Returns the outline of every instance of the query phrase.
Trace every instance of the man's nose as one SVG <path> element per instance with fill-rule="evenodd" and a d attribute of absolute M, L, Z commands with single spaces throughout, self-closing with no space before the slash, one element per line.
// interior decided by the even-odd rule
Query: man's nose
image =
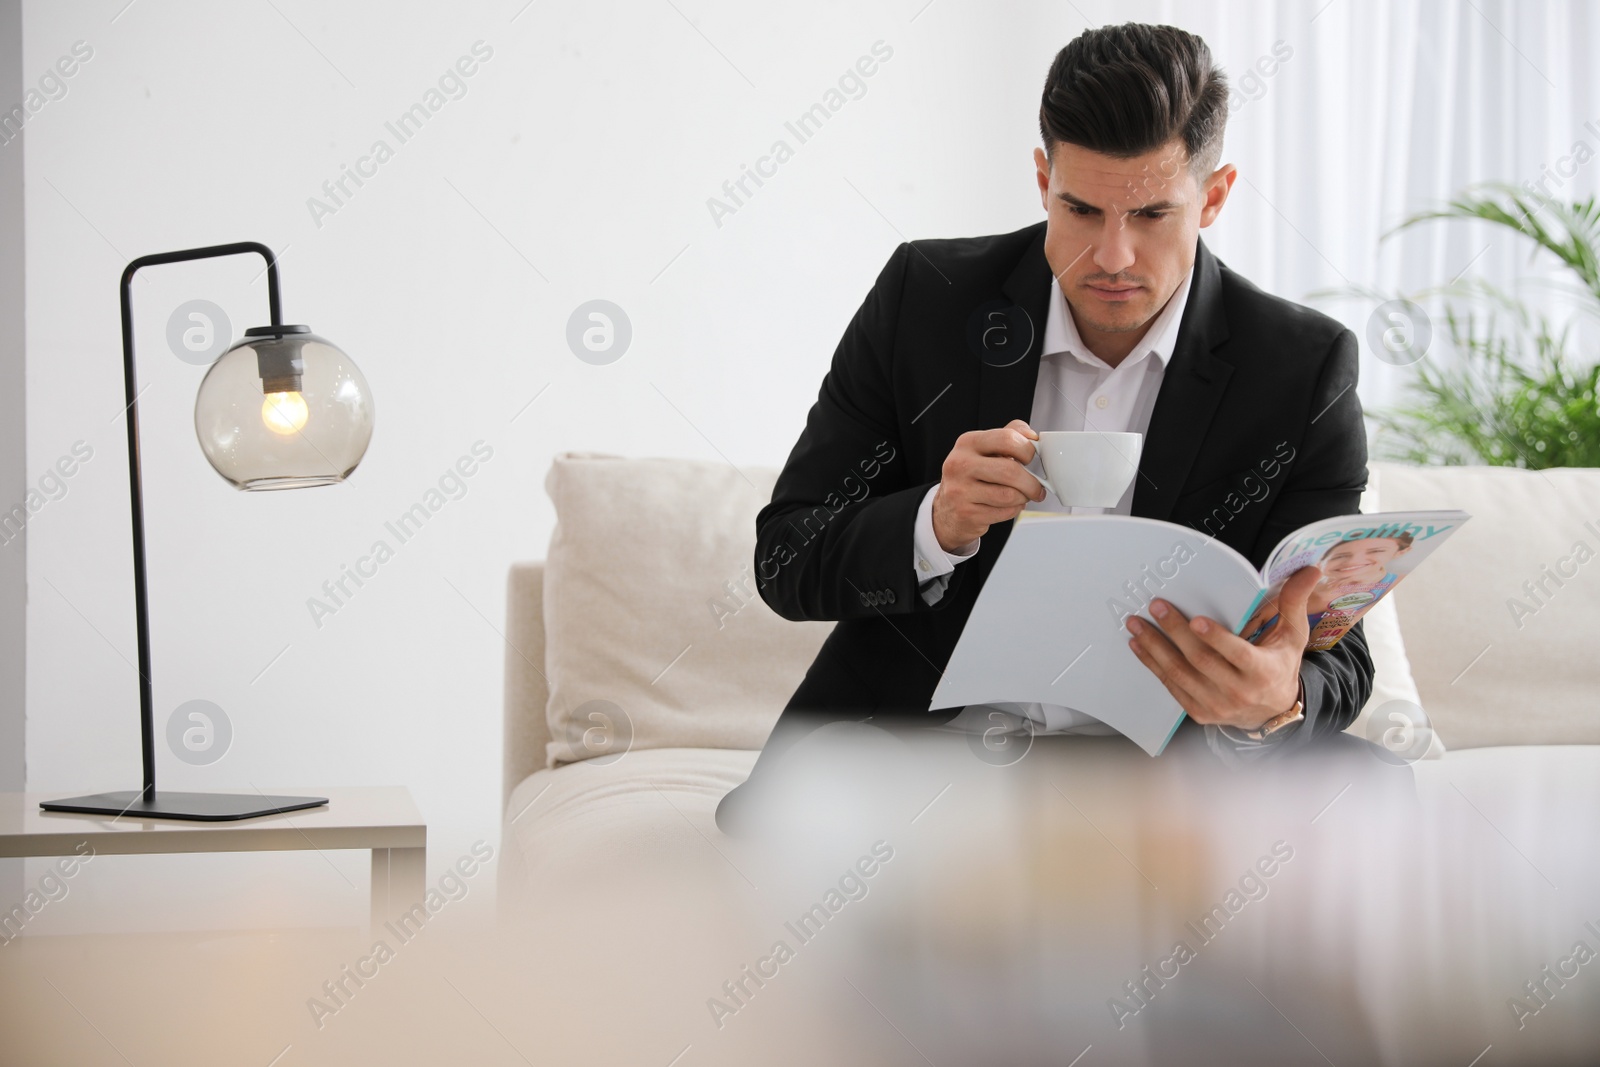
<path fill-rule="evenodd" d="M 1107 212 L 1102 234 L 1096 245 L 1094 261 L 1101 271 L 1114 275 L 1131 267 L 1135 260 L 1128 218 L 1124 213 Z"/>

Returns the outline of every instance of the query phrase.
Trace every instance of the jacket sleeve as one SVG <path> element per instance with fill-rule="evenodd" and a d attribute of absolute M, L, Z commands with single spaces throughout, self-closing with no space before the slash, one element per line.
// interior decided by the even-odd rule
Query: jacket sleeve
<path fill-rule="evenodd" d="M 896 335 L 911 248 L 903 243 L 892 255 L 842 337 L 801 434 L 775 484 L 772 500 L 758 513 L 755 569 L 760 596 L 778 615 L 793 620 L 841 620 L 931 610 L 918 594 L 912 565 L 915 518 L 923 494 L 938 480 L 914 482 L 900 436 L 893 370 Z"/>
<path fill-rule="evenodd" d="M 1368 475 L 1365 426 L 1356 388 L 1359 363 L 1358 343 L 1350 330 L 1342 330 L 1334 340 L 1306 415 L 1306 431 L 1288 469 L 1287 480 L 1263 526 L 1250 558 L 1260 566 L 1279 541 L 1305 524 L 1325 518 L 1357 513 Z M 1305 723 L 1287 744 L 1293 748 L 1343 730 L 1355 719 L 1372 690 L 1373 667 L 1362 625 L 1358 622 L 1332 649 L 1305 653 L 1299 670 L 1305 693 Z"/>

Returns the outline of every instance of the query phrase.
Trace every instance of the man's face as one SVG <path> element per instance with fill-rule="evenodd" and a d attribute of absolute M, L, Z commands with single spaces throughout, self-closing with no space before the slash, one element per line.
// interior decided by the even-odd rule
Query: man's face
<path fill-rule="evenodd" d="M 1198 180 L 1191 170 L 1182 140 L 1177 140 L 1142 156 L 1122 160 L 1067 143 L 1058 143 L 1049 158 L 1042 149 L 1035 149 L 1038 185 L 1047 214 L 1046 255 L 1086 342 L 1117 339 L 1106 335 L 1133 334 L 1126 343 L 1133 345 L 1192 269 L 1199 229 L 1216 219 L 1237 172 L 1228 164 Z"/>

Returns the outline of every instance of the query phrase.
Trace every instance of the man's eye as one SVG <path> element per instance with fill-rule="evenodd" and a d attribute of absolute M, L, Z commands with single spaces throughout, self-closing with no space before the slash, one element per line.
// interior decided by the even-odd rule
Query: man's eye
<path fill-rule="evenodd" d="M 1093 208 L 1080 205 L 1068 205 L 1069 210 L 1072 214 L 1082 217 L 1098 213 L 1098 209 Z"/>
<path fill-rule="evenodd" d="M 1165 217 L 1168 213 L 1164 211 L 1158 211 L 1154 212 L 1135 212 L 1142 217 L 1151 220 L 1158 220 Z"/>

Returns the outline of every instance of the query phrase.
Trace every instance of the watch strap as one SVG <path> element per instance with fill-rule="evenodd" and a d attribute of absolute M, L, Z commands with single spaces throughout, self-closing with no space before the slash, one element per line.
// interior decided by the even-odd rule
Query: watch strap
<path fill-rule="evenodd" d="M 1297 700 L 1290 709 L 1273 717 L 1254 729 L 1243 729 L 1223 726 L 1223 731 L 1235 739 L 1254 744 L 1266 743 L 1277 737 L 1284 735 L 1289 727 L 1304 721 L 1304 683 L 1302 678 L 1298 686 Z"/>

